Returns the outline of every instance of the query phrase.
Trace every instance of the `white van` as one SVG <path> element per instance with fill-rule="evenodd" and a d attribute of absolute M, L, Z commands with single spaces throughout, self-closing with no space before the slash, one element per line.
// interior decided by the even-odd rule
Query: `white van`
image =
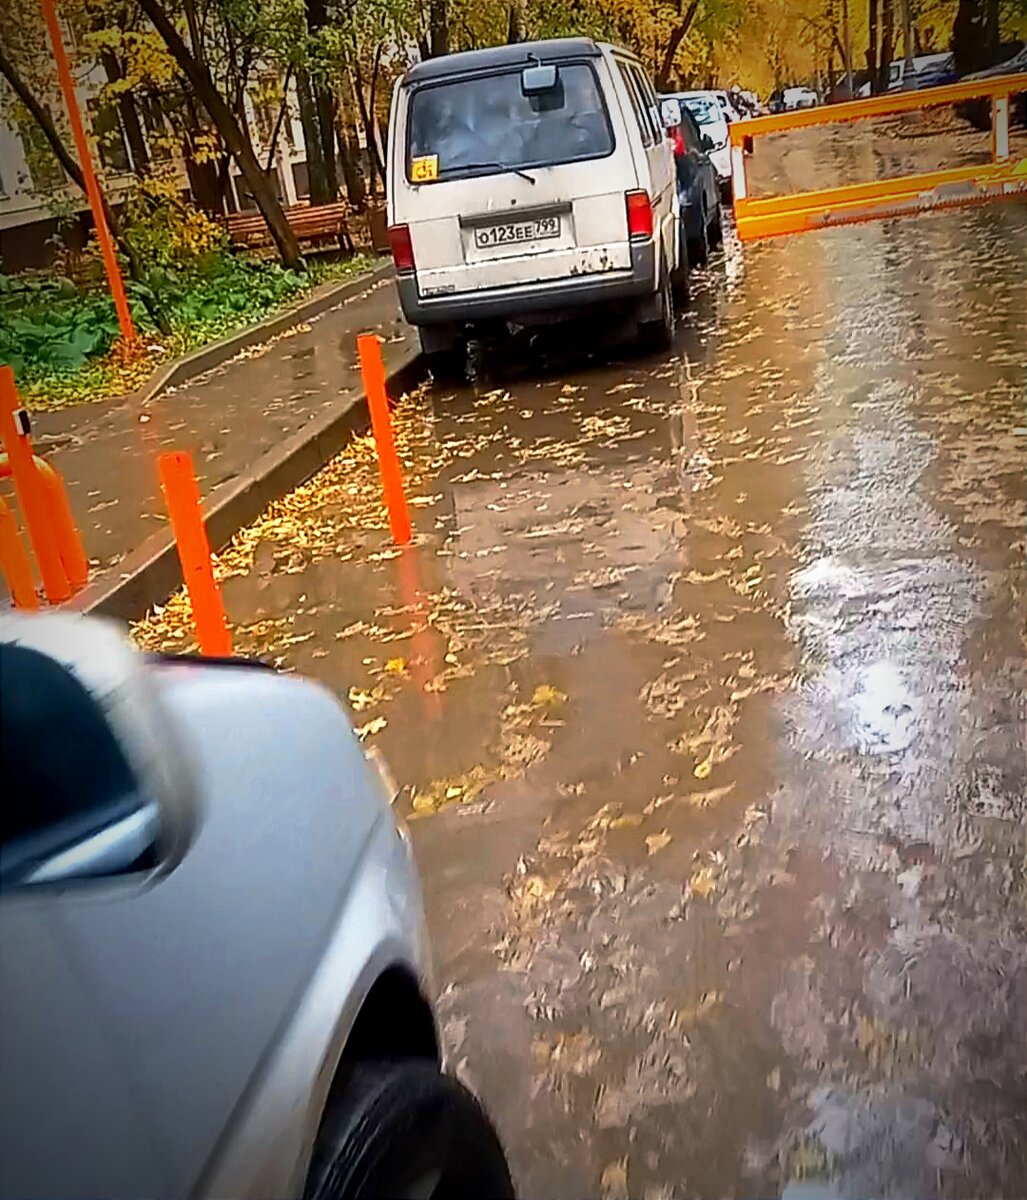
<path fill-rule="evenodd" d="M 574 316 L 585 306 L 609 306 L 634 320 L 641 335 L 655 346 L 670 344 L 674 320 L 673 285 L 687 285 L 687 259 L 679 217 L 673 146 L 664 126 L 680 120 L 678 104 L 661 106 L 638 58 L 626 51 L 582 37 L 511 45 L 441 57 L 417 64 L 400 79 L 393 97 L 388 150 L 388 222 L 402 308 L 436 370 L 453 369 L 462 359 L 469 330 L 504 323 L 528 324 Z"/>

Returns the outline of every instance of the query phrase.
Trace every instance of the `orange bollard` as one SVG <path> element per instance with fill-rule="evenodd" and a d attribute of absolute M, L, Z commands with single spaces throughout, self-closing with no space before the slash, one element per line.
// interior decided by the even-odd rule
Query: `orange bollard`
<path fill-rule="evenodd" d="M 89 580 L 89 564 L 83 548 L 80 534 L 75 524 L 62 476 L 52 465 L 36 455 L 34 461 L 44 486 L 49 506 L 52 524 L 56 534 L 60 556 L 70 584 L 76 592 L 85 587 Z"/>
<path fill-rule="evenodd" d="M 213 573 L 210 549 L 202 513 L 199 489 L 189 452 L 167 452 L 158 456 L 158 468 L 182 568 L 184 582 L 191 601 L 198 644 L 202 655 L 225 657 L 232 655 L 232 641 L 226 618 L 221 593 Z"/>
<path fill-rule="evenodd" d="M 0 497 L 0 568 L 7 582 L 15 607 L 22 609 L 38 610 L 39 602 L 30 562 L 22 543 L 15 516 L 2 497 Z"/>
<path fill-rule="evenodd" d="M 34 466 L 30 438 L 17 424 L 15 414 L 20 408 L 12 367 L 3 365 L 0 369 L 0 434 L 6 451 L 19 501 L 42 580 L 47 601 L 58 604 L 71 598 L 72 588 L 63 564 L 56 534 L 51 522 L 50 507 L 44 483 Z"/>
<path fill-rule="evenodd" d="M 402 475 L 394 440 L 386 390 L 384 366 L 382 359 L 380 341 L 376 334 L 366 333 L 358 336 L 358 351 L 364 385 L 368 400 L 390 528 L 394 542 L 401 546 L 408 544 L 413 534 L 403 486 Z"/>
<path fill-rule="evenodd" d="M 89 565 L 83 549 L 80 536 L 74 522 L 62 477 L 54 467 L 38 456 L 33 456 L 32 463 L 41 483 L 47 506 L 48 517 L 65 573 L 75 593 L 85 587 L 89 577 Z M 13 474 L 8 455 L 0 453 L 0 479 L 8 478 Z"/>

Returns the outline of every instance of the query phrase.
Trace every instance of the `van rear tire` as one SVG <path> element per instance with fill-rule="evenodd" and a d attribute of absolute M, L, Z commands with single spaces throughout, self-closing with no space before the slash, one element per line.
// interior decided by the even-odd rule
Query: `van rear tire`
<path fill-rule="evenodd" d="M 467 344 L 465 336 L 447 337 L 442 332 L 433 328 L 418 330 L 422 355 L 434 381 L 441 384 L 462 382 L 466 377 L 467 363 Z"/>
<path fill-rule="evenodd" d="M 638 321 L 638 343 L 645 352 L 664 352 L 672 346 L 675 327 L 675 313 L 673 291 L 670 276 L 665 263 L 660 259 L 660 284 L 656 299 L 659 315 L 653 320 L 649 315 L 654 301 L 648 298 L 643 303 L 644 317 Z"/>

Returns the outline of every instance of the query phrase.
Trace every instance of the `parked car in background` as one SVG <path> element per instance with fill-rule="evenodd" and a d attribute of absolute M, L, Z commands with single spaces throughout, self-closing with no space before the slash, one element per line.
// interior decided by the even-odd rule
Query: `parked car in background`
<path fill-rule="evenodd" d="M 461 369 L 468 333 L 497 326 L 548 322 L 603 308 L 633 322 L 641 339 L 657 347 L 669 344 L 674 326 L 673 285 L 687 279 L 687 263 L 682 259 L 673 149 L 654 89 L 639 59 L 631 52 L 583 37 L 509 45 L 418 62 L 399 80 L 394 93 L 388 152 L 388 218 L 401 305 L 436 373 Z"/>
<path fill-rule="evenodd" d="M 0 1195 L 6 1197 L 305 1197 L 309 1200 L 376 1200 L 384 1196 L 513 1196 L 510 1178 L 497 1136 L 473 1095 L 442 1071 L 421 895 L 408 837 L 391 813 L 392 784 L 366 760 L 344 711 L 326 689 L 244 661 L 144 658 L 111 625 L 76 615 L 20 615 L 0 618 L 0 722 L 4 751 L 4 790 L 0 826 Z"/>
<path fill-rule="evenodd" d="M 986 79 L 1004 75 L 1027 73 L 1027 43 L 1015 53 L 994 66 L 965 76 L 968 80 Z M 978 129 L 983 131 L 991 129 L 991 101 L 986 98 L 975 98 L 956 105 L 956 112 Z M 1025 78 L 1025 90 L 1010 97 L 1010 127 L 1027 128 L 1027 78 Z"/>
<path fill-rule="evenodd" d="M 702 138 L 702 148 L 713 163 L 724 202 L 730 204 L 732 200 L 732 169 L 729 139 L 729 121 L 723 108 L 713 91 L 674 92 L 673 97 L 680 101 L 690 112 L 698 125 Z"/>
<path fill-rule="evenodd" d="M 934 54 L 915 56 L 908 65 L 904 60 L 893 61 L 889 67 L 888 91 L 907 90 L 917 90 L 956 81 L 958 77 L 954 67 L 953 57 L 951 53 Z"/>
<path fill-rule="evenodd" d="M 717 99 L 728 119 L 729 123 L 743 119 L 743 114 L 735 103 L 733 98 L 726 90 L 720 89 L 715 89 L 712 93 Z"/>
<path fill-rule="evenodd" d="M 687 255 L 690 266 L 705 266 L 708 260 L 710 248 L 718 246 L 723 240 L 722 208 L 720 188 L 716 170 L 703 145 L 703 138 L 695 118 L 684 104 L 680 104 L 680 122 L 675 150 L 677 167 L 678 191 L 682 222 L 687 244 Z"/>
<path fill-rule="evenodd" d="M 817 92 L 807 87 L 792 87 L 784 89 L 781 95 L 781 111 L 789 111 L 817 106 L 820 102 Z"/>

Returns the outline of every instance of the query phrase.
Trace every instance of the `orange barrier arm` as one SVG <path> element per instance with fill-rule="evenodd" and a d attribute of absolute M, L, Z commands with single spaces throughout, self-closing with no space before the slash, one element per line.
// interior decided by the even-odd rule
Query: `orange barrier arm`
<path fill-rule="evenodd" d="M 72 588 L 62 561 L 56 533 L 51 522 L 50 507 L 44 482 L 35 467 L 30 438 L 18 425 L 15 415 L 20 408 L 13 371 L 8 365 L 0 368 L 0 434 L 6 452 L 19 501 L 41 576 L 47 600 L 51 603 L 60 603 L 71 598 Z"/>
<path fill-rule="evenodd" d="M 163 453 L 158 458 L 158 468 L 182 568 L 184 582 L 191 601 L 197 640 L 201 653 L 208 656 L 225 657 L 232 655 L 232 641 L 226 618 L 221 592 L 213 574 L 210 549 L 202 513 L 199 488 L 189 453 L 180 451 Z"/>
<path fill-rule="evenodd" d="M 1027 75 L 1019 74 L 958 83 L 914 92 L 901 92 L 733 123 L 730 128 L 736 225 L 741 240 L 781 235 L 836 224 L 845 224 L 1024 195 L 1027 191 L 1027 161 L 1011 162 L 1008 124 L 1010 95 L 1027 90 Z M 950 104 L 981 97 L 992 98 L 992 163 L 778 196 L 754 199 L 748 196 L 744 144 L 757 137 L 809 127 L 848 122 Z"/>
<path fill-rule="evenodd" d="M 7 582 L 15 608 L 35 610 L 40 607 L 30 562 L 22 543 L 15 516 L 4 499 L 0 496 L 0 568 Z"/>
<path fill-rule="evenodd" d="M 410 542 L 413 533 L 403 486 L 402 474 L 395 446 L 386 390 L 384 368 L 379 337 L 375 334 L 366 333 L 358 335 L 358 351 L 363 380 L 371 415 L 373 433 L 377 449 L 380 473 L 392 536 L 395 543 L 402 546 Z"/>

